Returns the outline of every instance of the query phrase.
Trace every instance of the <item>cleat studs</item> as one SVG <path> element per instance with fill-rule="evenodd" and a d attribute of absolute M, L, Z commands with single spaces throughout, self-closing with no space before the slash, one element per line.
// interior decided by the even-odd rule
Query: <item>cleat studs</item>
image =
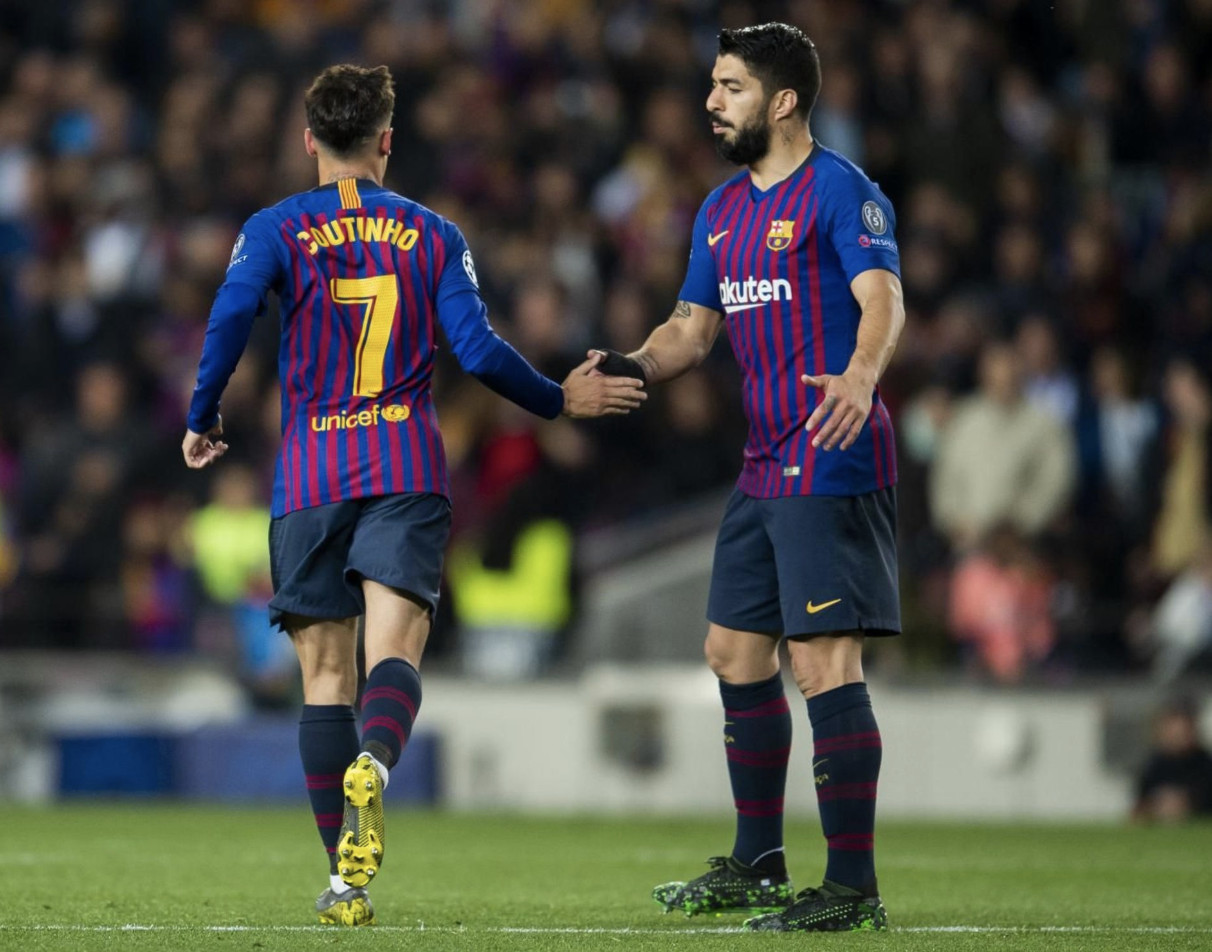
<path fill-rule="evenodd" d="M 353 780 L 346 780 L 343 785 L 348 789 L 352 789 L 353 785 Z"/>
<path fill-rule="evenodd" d="M 376 872 L 374 869 L 366 869 L 366 873 L 368 877 L 373 878 Z"/>
<path fill-rule="evenodd" d="M 352 851 L 348 848 L 346 848 L 341 851 L 341 856 L 344 858 L 349 858 Z"/>
<path fill-rule="evenodd" d="M 351 869 L 347 865 L 340 870 L 342 876 L 347 876 L 351 874 Z"/>
<path fill-rule="evenodd" d="M 372 781 L 368 780 L 365 783 L 365 787 L 368 791 L 373 789 L 373 785 Z"/>

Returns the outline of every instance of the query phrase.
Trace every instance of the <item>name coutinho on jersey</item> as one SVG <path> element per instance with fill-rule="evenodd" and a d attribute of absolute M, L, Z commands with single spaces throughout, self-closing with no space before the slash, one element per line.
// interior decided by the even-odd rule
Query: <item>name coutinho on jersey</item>
<path fill-rule="evenodd" d="M 774 280 L 760 279 L 751 276 L 743 280 L 735 281 L 725 279 L 719 283 L 720 300 L 728 311 L 739 310 L 774 301 L 789 301 L 793 299 L 792 287 L 789 280 L 780 278 Z"/>
<path fill-rule="evenodd" d="M 298 231 L 295 236 L 309 253 L 315 255 L 320 247 L 333 247 L 356 241 L 365 242 L 388 242 L 403 251 L 411 250 L 419 238 L 420 233 L 416 228 L 405 227 L 404 223 L 393 218 L 359 215 L 332 220 L 322 225 Z"/>
<path fill-rule="evenodd" d="M 377 425 L 381 419 L 387 422 L 397 423 L 406 421 L 412 413 L 408 405 L 390 405 L 382 408 L 376 405 L 370 408 L 357 411 L 344 411 L 338 414 L 312 417 L 310 423 L 312 430 L 319 432 L 334 430 L 342 430 Z"/>

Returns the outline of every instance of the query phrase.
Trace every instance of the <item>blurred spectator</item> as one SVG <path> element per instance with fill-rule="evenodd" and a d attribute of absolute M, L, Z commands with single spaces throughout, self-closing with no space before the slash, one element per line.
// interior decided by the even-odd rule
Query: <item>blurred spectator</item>
<path fill-rule="evenodd" d="M 951 581 L 950 620 L 953 637 L 963 646 L 971 668 L 1004 683 L 1017 683 L 1030 671 L 1037 670 L 1047 660 L 1055 645 L 1056 633 L 1050 610 L 1053 583 L 1044 565 L 1017 531 L 1008 525 L 992 529 L 983 545 L 960 560 Z"/>
<path fill-rule="evenodd" d="M 1015 343 L 1023 371 L 1023 392 L 1027 401 L 1048 413 L 1067 428 L 1072 428 L 1076 423 L 1080 399 L 1080 388 L 1076 374 L 1065 360 L 1054 326 L 1044 315 L 1030 314 L 1018 324 Z"/>
<path fill-rule="evenodd" d="M 999 524 L 1006 523 L 1028 539 L 1039 536 L 1062 516 L 1071 494 L 1075 473 L 1075 455 L 1072 436 L 1054 418 L 1025 401 L 1021 388 L 1021 365 L 1015 350 L 1006 343 L 995 343 L 985 348 L 980 361 L 980 391 L 959 404 L 942 434 L 932 476 L 931 499 L 935 522 L 959 551 L 969 549 Z"/>
<path fill-rule="evenodd" d="M 1153 733 L 1153 749 L 1138 778 L 1136 799 L 1132 815 L 1136 821 L 1172 823 L 1212 815 L 1212 756 L 1200 741 L 1196 717 L 1197 707 L 1190 701 L 1178 701 L 1162 709 L 1155 722 Z"/>
<path fill-rule="evenodd" d="M 227 460 L 215 471 L 210 502 L 195 513 L 187 526 L 190 552 L 205 595 L 221 612 L 223 621 L 234 636 L 239 672 L 257 702 L 270 706 L 289 702 L 296 675 L 294 655 L 289 638 L 268 623 L 268 603 L 272 595 L 267 544 L 270 520 L 269 508 L 261 500 L 261 488 L 252 469 L 234 460 Z"/>
<path fill-rule="evenodd" d="M 121 578 L 125 618 L 135 647 L 148 651 L 179 651 L 192 646 L 192 613 L 191 585 L 179 545 L 180 515 L 172 507 L 146 499 L 137 503 L 127 510 L 123 528 Z"/>
<path fill-rule="evenodd" d="M 1209 538 L 1209 519 L 1212 514 L 1209 498 L 1212 493 L 1212 470 L 1209 465 L 1212 448 L 1208 427 L 1212 420 L 1212 392 L 1205 371 L 1187 358 L 1175 358 L 1167 367 L 1163 383 L 1164 399 L 1171 418 L 1164 449 L 1166 458 L 1165 471 L 1160 485 L 1161 501 L 1153 536 L 1153 566 L 1164 577 L 1172 577 L 1189 567 Z"/>
<path fill-rule="evenodd" d="M 1201 658 L 1212 659 L 1212 540 L 1205 543 L 1198 556 L 1189 567 L 1176 577 L 1158 603 L 1152 615 L 1150 630 L 1154 677 L 1165 683 L 1174 680 Z"/>
<path fill-rule="evenodd" d="M 1128 541 L 1136 542 L 1143 538 L 1148 516 L 1146 479 L 1151 456 L 1156 453 L 1160 421 L 1156 404 L 1138 394 L 1133 382 L 1127 356 L 1119 349 L 1104 346 L 1094 353 L 1089 370 L 1088 393 L 1080 410 L 1077 425 L 1081 472 L 1079 502 L 1080 510 L 1091 525 L 1110 523 L 1124 530 Z"/>
<path fill-rule="evenodd" d="M 575 611 L 576 582 L 574 529 L 585 513 L 586 488 L 591 451 L 588 440 L 573 424 L 564 421 L 538 431 L 540 458 L 525 480 L 517 482 L 489 518 L 482 532 L 466 535 L 452 547 L 448 565 L 464 672 L 491 680 L 530 679 L 545 671 L 556 658 Z"/>

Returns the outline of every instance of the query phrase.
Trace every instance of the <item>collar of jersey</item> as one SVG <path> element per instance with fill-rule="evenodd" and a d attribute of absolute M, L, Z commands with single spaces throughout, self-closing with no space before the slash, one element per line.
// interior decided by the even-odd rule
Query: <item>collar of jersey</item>
<path fill-rule="evenodd" d="M 357 184 L 360 191 L 371 190 L 381 190 L 385 188 L 370 179 L 356 178 L 354 180 Z M 346 179 L 339 179 L 332 182 L 322 184 L 315 187 L 310 191 L 316 191 L 326 189 L 336 188 L 339 182 Z"/>
<path fill-rule="evenodd" d="M 815 140 L 813 148 L 797 168 L 783 179 L 764 190 L 758 189 L 750 175 L 749 179 L 750 195 L 755 201 L 760 201 L 770 196 L 782 186 L 796 178 L 808 167 L 814 163 L 825 148 Z"/>

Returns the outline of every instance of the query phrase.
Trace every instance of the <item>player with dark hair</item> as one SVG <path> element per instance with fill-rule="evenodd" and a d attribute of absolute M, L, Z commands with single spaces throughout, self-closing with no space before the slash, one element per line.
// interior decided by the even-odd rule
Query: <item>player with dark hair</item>
<path fill-rule="evenodd" d="M 330 885 L 315 903 L 322 922 L 367 925 L 374 917 L 366 886 L 376 875 L 385 853 L 382 793 L 411 731 L 421 700 L 420 662 L 436 603 L 451 514 L 444 454 L 430 388 L 438 324 L 462 367 L 501 395 L 543 418 L 626 413 L 644 400 L 641 382 L 592 373 L 600 358 L 590 358 L 559 385 L 538 373 L 490 328 L 470 252 L 457 226 L 382 185 L 392 141 L 393 82 L 388 69 L 339 65 L 323 70 L 306 93 L 305 149 L 317 160 L 320 185 L 257 213 L 244 224 L 211 313 L 183 445 L 186 465 L 201 469 L 226 453 L 218 402 L 271 289 L 279 296 L 281 317 L 282 446 L 275 473 L 270 542 L 272 583 L 271 619 L 291 636 L 301 663 L 304 697 L 298 744 L 318 830 L 330 857 Z M 360 737 L 353 709 L 358 678 L 355 620 L 363 614 L 365 679 Z"/>
<path fill-rule="evenodd" d="M 658 886 L 653 896 L 669 910 L 779 909 L 745 922 L 755 931 L 883 929 L 887 918 L 878 891 L 873 855 L 875 799 L 882 745 L 861 669 L 864 636 L 896 634 L 900 627 L 895 538 L 896 461 L 892 425 L 877 386 L 905 321 L 891 204 L 854 164 L 813 140 L 808 122 L 821 83 L 818 55 L 807 35 L 790 26 L 774 23 L 721 33 L 707 105 L 719 154 L 746 168 L 708 195 L 695 221 L 687 276 L 673 315 L 631 356 L 607 351 L 600 371 L 644 378 L 649 384 L 670 380 L 703 361 L 723 324 L 742 369 L 744 408 L 750 425 L 742 472 L 719 529 L 709 596 L 706 657 L 719 682 L 725 717 L 725 749 L 737 816 L 733 849 L 700 878 Z M 828 851 L 824 882 L 793 897 L 784 859 L 782 814 L 792 724 L 778 662 L 779 635 L 786 638 L 793 675 L 806 701 L 814 738 L 815 787 Z"/>

